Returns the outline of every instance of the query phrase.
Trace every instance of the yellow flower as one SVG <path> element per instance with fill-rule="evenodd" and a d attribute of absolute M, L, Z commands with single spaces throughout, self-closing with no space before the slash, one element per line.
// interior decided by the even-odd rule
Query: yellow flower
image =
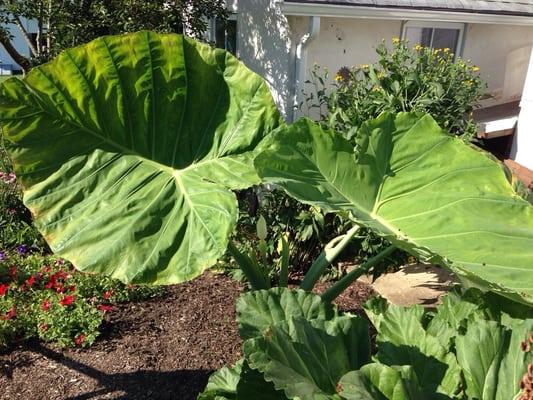
<path fill-rule="evenodd" d="M 414 46 L 414 50 L 417 51 L 421 51 L 423 48 L 424 47 L 419 44 L 418 44 Z"/>
<path fill-rule="evenodd" d="M 362 64 L 358 66 L 360 67 L 358 68 L 365 69 L 369 68 L 369 64 Z"/>
<path fill-rule="evenodd" d="M 377 92 L 381 90 L 381 87 L 377 85 L 375 85 L 372 87 L 372 91 Z"/>
<path fill-rule="evenodd" d="M 443 51 L 445 53 L 447 53 L 451 50 L 448 48 L 444 48 Z"/>
<path fill-rule="evenodd" d="M 336 74 L 335 79 L 335 81 L 340 82 L 342 80 L 342 76 L 340 74 Z"/>
<path fill-rule="evenodd" d="M 442 50 L 440 49 L 436 49 L 432 52 L 435 54 L 437 54 Z"/>
<path fill-rule="evenodd" d="M 392 39 L 392 43 L 394 44 L 398 44 L 400 43 L 400 39 L 397 37 L 393 37 Z"/>
<path fill-rule="evenodd" d="M 472 65 L 472 70 L 473 72 L 477 72 L 481 69 L 479 67 L 474 65 L 473 67 Z"/>

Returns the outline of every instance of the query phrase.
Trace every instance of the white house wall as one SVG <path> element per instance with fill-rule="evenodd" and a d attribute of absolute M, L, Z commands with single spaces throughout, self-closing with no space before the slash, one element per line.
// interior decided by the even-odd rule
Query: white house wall
<path fill-rule="evenodd" d="M 496 97 L 487 103 L 501 103 L 507 101 L 519 99 L 521 93 L 516 93 L 512 96 L 503 89 L 505 80 L 512 83 L 512 88 L 523 87 L 528 59 L 521 56 L 517 50 L 533 44 L 533 27 L 486 24 L 468 24 L 465 33 L 463 59 L 469 59 L 481 68 L 482 77 L 488 84 L 489 91 Z M 331 80 L 338 69 L 343 66 L 350 66 L 375 62 L 377 58 L 375 48 L 381 39 L 385 39 L 390 43 L 391 37 L 399 37 L 401 33 L 402 22 L 398 20 L 390 20 L 322 17 L 321 22 L 321 27 L 319 35 L 310 45 L 308 51 L 308 70 L 316 63 L 329 69 Z M 307 30 L 308 17 L 293 17 L 288 18 L 294 42 Z M 516 55 L 512 54 L 513 59 L 507 60 L 508 54 L 514 51 Z M 517 58 L 525 58 L 522 62 Z"/>
<path fill-rule="evenodd" d="M 522 26 L 480 24 L 471 24 L 467 27 L 463 58 L 472 60 L 473 63 L 480 66 L 483 79 L 488 83 L 489 90 L 495 97 L 492 103 L 501 103 L 511 100 L 520 99 L 520 93 L 505 91 L 504 81 L 512 82 L 514 87 L 518 86 L 523 87 L 530 55 L 521 58 L 519 52 L 509 55 L 514 51 L 524 48 L 529 48 L 533 42 L 533 27 Z M 515 57 L 509 60 L 508 57 Z"/>
<path fill-rule="evenodd" d="M 339 67 L 373 63 L 377 60 L 375 49 L 381 39 L 385 39 L 390 43 L 391 37 L 399 37 L 401 28 L 401 22 L 388 20 L 361 20 L 345 18 L 321 18 L 321 28 L 317 39 L 310 44 L 308 52 L 308 61 L 310 66 L 316 63 L 323 67 L 327 67 L 332 74 L 332 79 Z M 298 35 L 307 27 L 307 17 L 294 17 L 290 22 L 294 32 Z"/>
<path fill-rule="evenodd" d="M 292 81 L 294 70 L 291 60 L 291 37 L 287 20 L 274 0 L 233 0 L 233 9 L 237 12 L 238 38 L 237 48 L 239 58 L 251 69 L 265 78 L 283 115 L 288 116 L 290 112 Z"/>

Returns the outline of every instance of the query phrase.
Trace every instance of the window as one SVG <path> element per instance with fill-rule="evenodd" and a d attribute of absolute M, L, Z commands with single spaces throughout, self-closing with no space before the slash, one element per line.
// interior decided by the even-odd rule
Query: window
<path fill-rule="evenodd" d="M 228 20 L 225 22 L 219 19 L 215 19 L 211 21 L 210 28 L 210 40 L 214 43 L 216 47 L 221 48 L 226 50 L 234 55 L 237 55 L 237 19 L 235 14 L 229 16 Z"/>
<path fill-rule="evenodd" d="M 457 55 L 461 55 L 462 45 L 464 30 L 464 24 L 456 23 L 449 23 L 409 21 L 403 24 L 402 38 L 408 40 L 413 45 L 419 44 L 425 47 L 429 47 L 435 49 L 440 49 L 449 48 Z"/>

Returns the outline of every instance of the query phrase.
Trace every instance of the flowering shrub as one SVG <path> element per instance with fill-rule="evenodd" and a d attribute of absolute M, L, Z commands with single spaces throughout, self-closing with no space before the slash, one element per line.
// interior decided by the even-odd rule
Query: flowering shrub
<path fill-rule="evenodd" d="M 143 286 L 125 285 L 115 280 L 105 277 L 85 274 L 75 271 L 72 265 L 61 259 L 26 253 L 27 248 L 19 246 L 15 250 L 0 252 L 0 347 L 5 347 L 13 341 L 36 337 L 46 341 L 51 341 L 63 346 L 87 346 L 93 343 L 99 333 L 98 329 L 107 313 L 112 312 L 114 303 L 152 297 L 161 293 L 161 289 Z"/>
<path fill-rule="evenodd" d="M 416 45 L 412 48 L 408 42 L 394 38 L 390 49 L 383 40 L 377 47 L 378 62 L 371 64 L 340 68 L 335 77 L 335 87 L 331 93 L 324 89 L 327 79 L 322 78 L 319 66 L 313 68 L 311 82 L 316 90 L 306 94 L 308 108 L 318 107 L 321 112 L 321 117 L 332 128 L 342 133 L 349 139 L 353 138 L 363 122 L 376 117 L 383 111 L 417 111 L 429 113 L 448 132 L 471 140 L 477 131 L 472 116 L 472 112 L 482 98 L 486 85 L 480 77 L 478 67 L 456 56 L 448 49 L 431 49 Z"/>
<path fill-rule="evenodd" d="M 16 248 L 21 252 L 27 253 L 31 251 L 36 252 L 48 251 L 48 248 L 41 236 L 32 225 L 32 219 L 30 213 L 23 204 L 21 198 L 21 191 L 15 176 L 10 167 L 10 163 L 0 142 L 0 249 L 5 248 Z"/>

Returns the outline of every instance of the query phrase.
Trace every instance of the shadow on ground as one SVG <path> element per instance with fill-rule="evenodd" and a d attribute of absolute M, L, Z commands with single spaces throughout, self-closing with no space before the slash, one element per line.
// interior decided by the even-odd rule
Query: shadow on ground
<path fill-rule="evenodd" d="M 203 390 L 212 371 L 208 370 L 180 370 L 169 372 L 142 370 L 132 373 L 122 373 L 108 374 L 85 364 L 81 363 L 43 346 L 38 343 L 32 343 L 31 349 L 47 358 L 63 365 L 68 368 L 98 381 L 99 388 L 86 393 L 81 393 L 73 397 L 66 397 L 65 400 L 81 400 L 109 398 L 105 395 L 110 395 L 115 399 L 126 399 L 130 400 L 145 399 L 171 399 L 192 400 L 196 399 L 198 393 Z"/>

